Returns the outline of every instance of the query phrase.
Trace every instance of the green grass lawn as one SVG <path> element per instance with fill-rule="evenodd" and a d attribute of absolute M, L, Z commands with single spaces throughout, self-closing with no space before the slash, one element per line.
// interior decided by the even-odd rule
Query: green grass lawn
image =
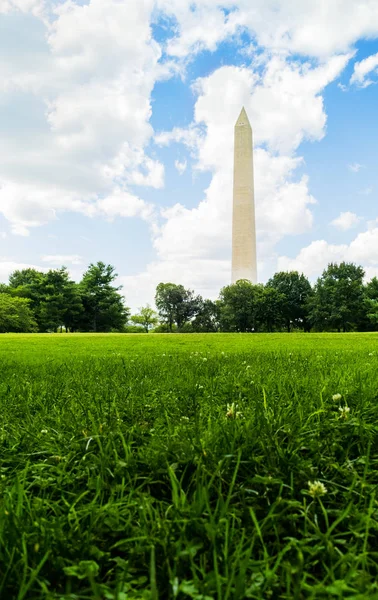
<path fill-rule="evenodd" d="M 0 336 L 0 599 L 199 600 L 337 598 L 378 598 L 378 334 L 166 335 L 4 335 Z"/>

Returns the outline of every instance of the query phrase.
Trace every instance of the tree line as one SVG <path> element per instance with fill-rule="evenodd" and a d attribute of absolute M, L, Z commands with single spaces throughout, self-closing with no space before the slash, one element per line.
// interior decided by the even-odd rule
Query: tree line
<path fill-rule="evenodd" d="M 147 305 L 132 316 L 119 287 L 115 285 L 117 275 L 113 266 L 99 262 L 89 265 L 80 282 L 71 281 L 67 268 L 63 267 L 45 273 L 34 269 L 15 270 L 10 276 L 7 284 L 0 284 L 0 333 L 9 332 L 204 332 L 272 332 L 300 330 L 307 331 L 378 331 L 378 278 L 373 278 L 369 283 L 364 283 L 365 273 L 363 268 L 351 263 L 329 264 L 313 286 L 304 275 L 295 271 L 277 273 L 264 285 L 242 280 L 222 288 L 217 301 L 206 299 L 181 285 L 170 283 L 161 283 L 157 286 L 155 297 L 156 310 Z"/>

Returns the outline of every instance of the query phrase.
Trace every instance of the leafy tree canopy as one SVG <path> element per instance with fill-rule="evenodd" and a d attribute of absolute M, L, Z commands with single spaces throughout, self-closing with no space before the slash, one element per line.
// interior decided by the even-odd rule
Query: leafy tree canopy
<path fill-rule="evenodd" d="M 131 316 L 131 321 L 137 325 L 141 325 L 146 333 L 155 325 L 159 322 L 157 312 L 148 305 L 139 309 L 139 313 Z"/>
<path fill-rule="evenodd" d="M 179 329 L 183 326 L 185 322 L 190 321 L 201 309 L 203 301 L 201 296 L 196 296 L 194 291 L 186 289 L 182 285 L 178 285 L 171 283 L 161 283 L 157 286 L 155 298 L 155 303 L 161 318 L 168 326 L 171 332 L 174 322 Z"/>
<path fill-rule="evenodd" d="M 0 295 L 0 333 L 15 332 L 15 333 L 24 332 L 33 332 L 37 331 L 37 324 L 34 318 L 33 313 L 30 307 L 30 302 L 27 298 L 13 297 L 7 293 L 2 292 Z"/>
<path fill-rule="evenodd" d="M 293 326 L 301 326 L 306 320 L 306 315 L 307 311 L 306 307 L 308 300 L 311 296 L 312 292 L 312 288 L 308 279 L 303 274 L 299 274 L 296 270 L 291 272 L 280 272 L 275 274 L 267 283 L 267 288 L 273 288 L 283 296 L 284 301 L 282 305 L 282 314 L 288 333 Z"/>
<path fill-rule="evenodd" d="M 362 267 L 349 263 L 342 262 L 340 265 L 332 263 L 325 269 L 322 275 L 316 283 L 314 296 L 309 305 L 309 318 L 313 324 L 322 329 L 334 329 L 346 331 L 352 329 L 357 328 L 364 318 L 364 305 L 365 293 L 363 284 L 364 272 Z"/>
<path fill-rule="evenodd" d="M 114 266 L 101 262 L 94 264 L 90 264 L 80 284 L 80 291 L 83 303 L 84 311 L 84 317 L 82 325 L 85 330 L 97 332 L 105 332 L 115 330 L 121 330 L 128 320 L 129 310 L 125 305 L 123 296 L 119 292 L 123 286 L 114 286 L 113 284 L 118 275 L 116 274 Z"/>
<path fill-rule="evenodd" d="M 263 293 L 263 286 L 253 284 L 247 280 L 239 280 L 234 284 L 224 287 L 220 293 L 220 300 L 221 304 L 220 309 L 221 316 L 220 317 L 222 328 L 227 331 L 237 331 L 244 332 L 256 330 L 258 323 L 257 318 L 259 302 Z"/>

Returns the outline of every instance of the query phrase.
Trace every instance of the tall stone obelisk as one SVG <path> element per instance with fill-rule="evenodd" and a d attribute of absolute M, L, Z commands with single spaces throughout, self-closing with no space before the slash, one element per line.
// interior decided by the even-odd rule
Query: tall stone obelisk
<path fill-rule="evenodd" d="M 232 284 L 241 279 L 246 279 L 257 284 L 256 243 L 255 220 L 254 191 L 252 130 L 244 106 L 235 125 L 234 140 L 234 170 L 233 203 L 232 250 Z"/>

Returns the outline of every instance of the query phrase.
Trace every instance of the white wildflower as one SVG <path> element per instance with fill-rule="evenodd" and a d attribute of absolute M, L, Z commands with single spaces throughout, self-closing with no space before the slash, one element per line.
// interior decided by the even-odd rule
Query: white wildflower
<path fill-rule="evenodd" d="M 309 491 L 309 493 L 313 498 L 322 496 L 326 494 L 327 493 L 327 489 L 323 483 L 317 480 L 313 482 L 308 481 Z"/>
<path fill-rule="evenodd" d="M 342 419 L 348 419 L 350 411 L 350 407 L 346 406 L 342 407 L 339 407 L 339 411 L 340 413 L 339 418 Z"/>
<path fill-rule="evenodd" d="M 230 419 L 235 419 L 240 418 L 243 416 L 241 412 L 236 409 L 238 409 L 238 405 L 237 404 L 233 402 L 232 404 L 227 404 L 227 408 L 226 417 Z"/>
<path fill-rule="evenodd" d="M 47 434 L 48 432 L 48 430 L 46 429 L 42 429 L 41 432 L 41 434 Z"/>
<path fill-rule="evenodd" d="M 337 393 L 332 396 L 332 400 L 336 402 L 340 400 L 341 400 L 342 396 L 341 394 Z"/>

